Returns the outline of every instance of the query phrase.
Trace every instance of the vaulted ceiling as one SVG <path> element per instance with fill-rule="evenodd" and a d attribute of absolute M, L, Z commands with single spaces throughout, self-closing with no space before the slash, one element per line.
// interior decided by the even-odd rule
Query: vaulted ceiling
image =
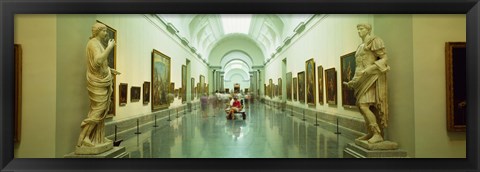
<path fill-rule="evenodd" d="M 263 66 L 265 62 L 275 54 L 278 48 L 284 44 L 284 41 L 294 34 L 294 29 L 301 23 L 306 21 L 314 15 L 272 14 L 261 14 L 245 15 L 241 14 L 237 15 L 209 14 L 158 14 L 159 17 L 177 30 L 177 34 L 203 59 L 211 66 L 216 66 L 221 67 L 224 72 L 233 71 L 245 71 L 240 75 L 245 76 L 251 70 L 253 66 Z M 241 18 L 250 17 L 250 25 L 248 31 L 244 33 L 226 33 L 223 26 L 222 17 L 227 17 L 235 22 Z"/>

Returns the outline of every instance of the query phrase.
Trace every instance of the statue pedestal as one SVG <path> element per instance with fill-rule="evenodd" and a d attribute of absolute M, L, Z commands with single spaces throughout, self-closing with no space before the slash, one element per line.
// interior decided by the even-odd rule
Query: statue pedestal
<path fill-rule="evenodd" d="M 128 158 L 128 154 L 126 151 L 125 147 L 121 146 L 122 147 L 114 147 L 111 149 L 105 152 L 98 154 L 89 154 L 91 155 L 85 154 L 86 155 L 75 154 L 75 152 L 73 152 L 64 156 L 64 158 Z"/>
<path fill-rule="evenodd" d="M 397 149 L 396 148 L 392 150 L 380 149 L 367 149 L 363 147 L 364 145 L 360 146 L 354 143 L 350 143 L 346 145 L 346 147 L 343 152 L 343 157 L 346 158 L 404 158 L 408 157 L 406 151 L 401 150 Z M 381 145 L 380 145 L 382 142 L 375 144 L 371 144 L 367 147 L 376 148 L 382 148 L 391 147 L 393 143 L 398 146 L 396 143 L 387 141 L 383 141 L 388 143 Z"/>

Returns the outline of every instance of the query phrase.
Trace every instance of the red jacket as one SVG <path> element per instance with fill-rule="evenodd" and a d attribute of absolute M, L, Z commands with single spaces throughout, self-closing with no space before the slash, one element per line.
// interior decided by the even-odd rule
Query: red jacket
<path fill-rule="evenodd" d="M 240 108 L 241 106 L 241 102 L 237 100 L 235 102 L 234 100 L 232 107 L 235 107 Z"/>

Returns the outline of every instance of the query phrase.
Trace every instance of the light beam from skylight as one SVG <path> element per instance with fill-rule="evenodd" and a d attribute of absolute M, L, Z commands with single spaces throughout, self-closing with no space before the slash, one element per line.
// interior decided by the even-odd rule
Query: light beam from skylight
<path fill-rule="evenodd" d="M 249 32 L 250 24 L 252 16 L 252 14 L 221 14 L 221 19 L 223 24 L 224 34 L 235 33 L 241 33 L 248 34 Z"/>

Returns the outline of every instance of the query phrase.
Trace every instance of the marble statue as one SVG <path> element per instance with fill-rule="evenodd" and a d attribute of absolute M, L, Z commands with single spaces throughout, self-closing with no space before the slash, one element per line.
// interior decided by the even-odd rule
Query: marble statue
<path fill-rule="evenodd" d="M 106 26 L 100 23 L 97 23 L 92 26 L 92 35 L 86 46 L 87 64 L 87 86 L 90 102 L 90 107 L 87 118 L 82 121 L 80 135 L 76 147 L 75 154 L 98 154 L 113 148 L 113 142 L 105 137 L 105 125 L 104 121 L 109 109 L 113 87 L 113 75 L 121 74 L 108 66 L 108 55 L 112 50 L 116 44 L 114 39 L 109 39 L 107 48 L 101 43 L 106 39 L 108 39 Z"/>
<path fill-rule="evenodd" d="M 383 40 L 380 38 L 371 34 L 371 24 L 358 24 L 357 29 L 359 37 L 362 39 L 362 43 L 358 47 L 355 54 L 356 66 L 354 77 L 349 82 L 343 82 L 343 84 L 353 89 L 360 112 L 364 118 L 368 134 L 356 139 L 356 141 L 366 141 L 370 144 L 378 143 L 384 141 L 383 135 L 384 130 L 387 126 L 388 116 L 387 87 L 386 74 L 390 69 L 387 63 L 387 55 Z"/>

